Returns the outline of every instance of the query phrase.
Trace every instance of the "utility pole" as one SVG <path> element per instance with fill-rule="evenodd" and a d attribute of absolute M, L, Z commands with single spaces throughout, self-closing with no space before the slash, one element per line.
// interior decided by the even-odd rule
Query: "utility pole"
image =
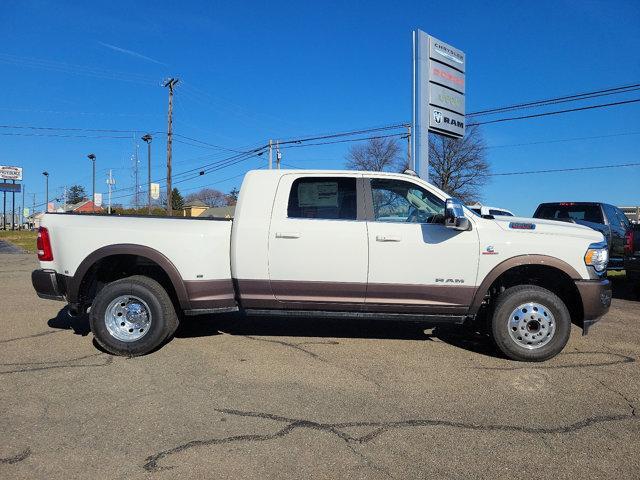
<path fill-rule="evenodd" d="M 22 193 L 22 204 L 20 210 L 20 225 L 23 226 L 24 224 L 24 216 L 25 202 L 25 198 L 26 184 L 23 184 L 22 187 L 23 188 Z"/>
<path fill-rule="evenodd" d="M 2 226 L 2 230 L 6 230 L 6 191 L 3 191 L 3 215 Z"/>
<path fill-rule="evenodd" d="M 12 192 L 12 212 L 11 229 L 12 231 L 15 230 L 15 188 Z M 12 180 L 13 185 L 15 185 L 15 180 Z"/>
<path fill-rule="evenodd" d="M 92 197 L 93 195 L 92 202 L 92 210 L 95 214 L 95 164 L 96 156 L 92 153 L 91 153 L 86 157 L 92 161 Z"/>
<path fill-rule="evenodd" d="M 276 141 L 276 164 L 278 171 L 281 167 L 280 166 L 282 156 L 281 152 L 279 148 L 279 141 Z"/>
<path fill-rule="evenodd" d="M 270 138 L 269 143 L 269 148 L 268 167 L 270 171 L 272 168 L 272 146 L 273 142 Z"/>
<path fill-rule="evenodd" d="M 148 163 L 147 167 L 148 173 L 147 192 L 148 214 L 151 215 L 151 148 L 152 136 L 147 133 L 141 139 L 147 143 L 148 149 Z"/>
<path fill-rule="evenodd" d="M 412 154 L 411 148 L 412 142 L 412 137 L 411 139 L 412 134 L 411 129 L 411 125 L 408 125 L 407 128 L 408 132 L 407 139 L 407 164 L 408 168 L 411 168 L 411 164 L 412 158 L 411 160 Z"/>
<path fill-rule="evenodd" d="M 112 186 L 116 183 L 112 176 L 112 171 L 113 170 L 109 169 L 109 176 L 107 180 L 108 188 L 108 214 L 111 214 L 111 202 Z"/>
<path fill-rule="evenodd" d="M 168 216 L 172 216 L 172 181 L 171 176 L 172 172 L 171 168 L 172 152 L 172 119 L 173 99 L 174 87 L 180 80 L 176 78 L 170 78 L 164 81 L 163 87 L 169 87 L 168 114 L 167 143 L 167 210 Z"/>
<path fill-rule="evenodd" d="M 46 170 L 42 173 L 45 177 L 46 181 L 45 200 L 45 210 L 44 208 L 45 213 L 48 212 L 48 180 L 49 174 Z M 35 209 L 35 204 L 34 207 Z"/>

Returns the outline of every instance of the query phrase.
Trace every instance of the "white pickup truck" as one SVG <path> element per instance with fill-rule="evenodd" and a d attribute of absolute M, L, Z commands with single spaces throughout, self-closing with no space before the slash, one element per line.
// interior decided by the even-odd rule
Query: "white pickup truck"
<path fill-rule="evenodd" d="M 583 328 L 583 333 L 610 308 L 611 288 L 605 277 L 608 250 L 601 233 L 580 225 L 555 221 L 510 217 L 482 218 L 435 187 L 412 175 L 376 172 L 273 170 L 249 172 L 245 177 L 233 220 L 61 214 L 45 214 L 38 236 L 38 254 L 41 268 L 32 272 L 32 284 L 40 297 L 68 301 L 70 314 L 89 313 L 90 328 L 99 344 L 113 354 L 138 355 L 151 352 L 173 335 L 180 314 L 195 315 L 241 310 L 249 314 L 309 317 L 327 316 L 457 323 L 474 322 L 486 326 L 499 350 L 512 359 L 541 362 L 558 354 L 568 341 L 572 321 Z"/>

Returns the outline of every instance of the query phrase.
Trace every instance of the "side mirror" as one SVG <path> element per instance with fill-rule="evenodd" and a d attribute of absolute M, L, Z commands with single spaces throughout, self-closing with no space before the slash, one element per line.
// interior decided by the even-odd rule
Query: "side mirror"
<path fill-rule="evenodd" d="M 471 229 L 471 224 L 468 218 L 464 214 L 464 210 L 461 202 L 456 199 L 451 198 L 446 200 L 445 211 L 445 227 L 462 231 L 466 231 Z"/>

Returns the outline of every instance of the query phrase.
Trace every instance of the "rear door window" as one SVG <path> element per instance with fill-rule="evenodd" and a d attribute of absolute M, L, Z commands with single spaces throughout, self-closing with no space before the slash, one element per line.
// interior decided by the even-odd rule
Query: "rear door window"
<path fill-rule="evenodd" d="M 293 182 L 289 196 L 288 209 L 288 218 L 294 218 L 357 220 L 357 195 L 356 178 L 340 177 L 307 177 L 297 179 Z"/>

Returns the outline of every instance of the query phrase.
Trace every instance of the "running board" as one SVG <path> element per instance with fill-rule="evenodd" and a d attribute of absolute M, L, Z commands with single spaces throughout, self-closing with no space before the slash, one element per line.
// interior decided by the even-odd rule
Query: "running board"
<path fill-rule="evenodd" d="M 236 306 L 231 307 L 214 308 L 206 309 L 194 309 L 184 310 L 184 314 L 187 316 L 191 316 L 211 314 L 218 314 L 225 313 L 236 312 L 240 309 Z"/>
<path fill-rule="evenodd" d="M 365 312 L 343 311 L 309 310 L 289 310 L 267 309 L 245 309 L 244 313 L 251 316 L 276 316 L 296 318 L 343 318 L 356 319 L 379 320 L 405 321 L 435 323 L 461 324 L 465 322 L 466 316 L 460 315 L 433 315 L 409 313 L 408 314 L 400 313 Z"/>

